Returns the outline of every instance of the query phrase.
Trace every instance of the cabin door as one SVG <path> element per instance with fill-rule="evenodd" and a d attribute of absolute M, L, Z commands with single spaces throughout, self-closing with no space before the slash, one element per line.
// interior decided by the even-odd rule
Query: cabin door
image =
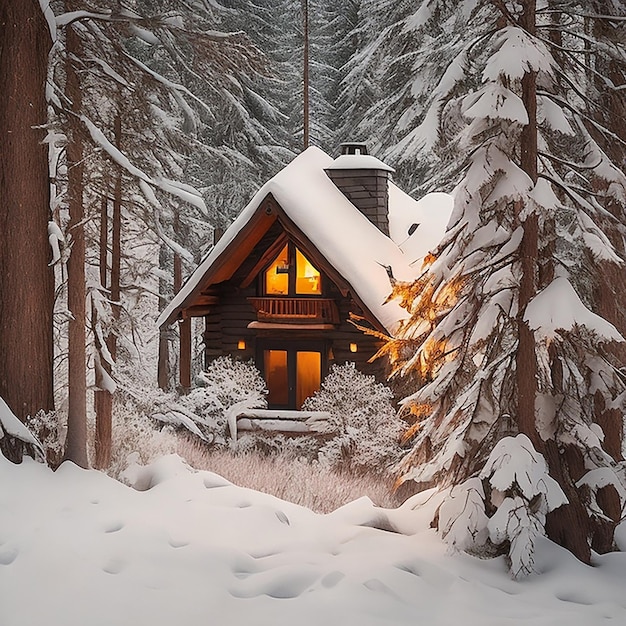
<path fill-rule="evenodd" d="M 320 388 L 323 371 L 323 347 L 318 344 L 289 343 L 285 342 L 274 343 L 267 341 L 261 347 L 261 368 L 269 391 L 268 398 L 268 404 L 270 408 L 279 409 L 300 409 L 305 399 L 310 396 Z"/>

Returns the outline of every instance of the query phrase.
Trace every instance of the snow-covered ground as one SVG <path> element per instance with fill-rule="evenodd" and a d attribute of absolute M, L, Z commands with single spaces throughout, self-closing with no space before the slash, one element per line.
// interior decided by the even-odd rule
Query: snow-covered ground
<path fill-rule="evenodd" d="M 429 524 L 438 501 L 430 494 L 420 494 L 397 510 L 377 509 L 364 498 L 325 516 L 260 493 L 234 486 L 215 474 L 190 470 L 175 456 L 165 457 L 147 468 L 137 468 L 128 476 L 138 489 L 129 488 L 100 473 L 65 464 L 55 473 L 30 460 L 17 467 L 0 456 L 0 625 L 5 626 L 105 626 L 238 625 L 361 626 L 410 624 L 503 626 L 509 624 L 588 626 L 626 623 L 626 553 L 615 553 L 595 558 L 595 568 L 582 565 L 568 553 L 546 540 L 540 544 L 537 564 L 541 574 L 516 583 L 509 578 L 503 559 L 481 560 L 465 555 L 449 556 Z"/>

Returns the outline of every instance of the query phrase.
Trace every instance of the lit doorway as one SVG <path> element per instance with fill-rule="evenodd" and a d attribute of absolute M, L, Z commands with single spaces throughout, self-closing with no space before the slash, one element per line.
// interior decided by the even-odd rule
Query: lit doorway
<path fill-rule="evenodd" d="M 269 391 L 268 398 L 268 407 L 278 409 L 300 409 L 305 399 L 317 391 L 320 387 L 323 374 L 323 351 L 322 346 L 283 342 L 277 343 L 267 341 L 260 345 L 262 370 Z"/>

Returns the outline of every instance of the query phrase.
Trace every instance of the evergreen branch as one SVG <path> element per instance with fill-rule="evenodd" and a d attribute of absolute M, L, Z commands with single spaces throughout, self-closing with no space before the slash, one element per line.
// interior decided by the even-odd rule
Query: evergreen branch
<path fill-rule="evenodd" d="M 602 207 L 595 207 L 582 197 L 575 192 L 591 196 L 595 199 L 605 197 L 601 194 L 598 194 L 589 190 L 580 188 L 565 184 L 564 182 L 544 172 L 538 174 L 538 177 L 548 181 L 563 191 L 575 205 L 579 205 L 584 208 L 593 213 L 600 209 L 603 215 L 617 224 L 621 226 L 621 221 L 607 210 Z"/>
<path fill-rule="evenodd" d="M 510 12 L 502 0 L 491 0 L 492 4 L 499 10 L 504 18 L 508 20 L 511 24 L 516 26 L 518 25 L 518 21 Z"/>
<path fill-rule="evenodd" d="M 545 157 L 552 161 L 554 161 L 571 168 L 573 170 L 592 170 L 598 167 L 602 162 L 601 157 L 596 164 L 592 165 L 585 165 L 576 163 L 562 159 L 556 156 L 542 151 L 538 151 L 537 154 Z"/>
<path fill-rule="evenodd" d="M 592 66 L 585 63 L 576 57 L 578 54 L 584 57 L 589 54 L 589 50 L 584 49 L 578 50 L 565 48 L 548 39 L 537 36 L 536 38 L 544 43 L 548 46 L 561 52 L 567 57 L 576 65 L 583 69 L 583 70 L 596 76 L 604 85 L 610 89 L 615 89 L 616 87 L 612 81 L 603 74 L 599 72 Z"/>
<path fill-rule="evenodd" d="M 582 119 L 587 121 L 606 137 L 608 137 L 616 141 L 626 147 L 626 141 L 610 130 L 606 127 L 576 108 L 566 100 L 554 94 L 547 92 L 538 90 L 536 95 L 541 95 L 547 97 L 564 108 L 566 108 Z M 582 95 L 577 91 L 578 95 L 580 95 L 591 104 L 594 105 L 595 103 Z"/>

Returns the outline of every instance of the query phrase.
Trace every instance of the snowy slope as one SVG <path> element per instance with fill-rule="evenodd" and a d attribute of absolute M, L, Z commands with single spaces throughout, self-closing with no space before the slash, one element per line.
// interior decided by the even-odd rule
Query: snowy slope
<path fill-rule="evenodd" d="M 529 624 L 535 626 L 588 626 L 626 623 L 626 554 L 596 557 L 596 568 L 586 567 L 546 539 L 539 548 L 538 563 L 543 574 L 516 583 L 509 579 L 502 559 L 484 561 L 464 555 L 446 556 L 444 547 L 429 525 L 438 498 L 424 493 L 397 510 L 380 510 L 364 498 L 324 516 L 259 493 L 233 486 L 213 473 L 189 471 L 177 457 L 165 457 L 148 468 L 138 469 L 133 476 L 138 492 L 97 473 L 65 464 L 55 473 L 30 460 L 17 467 L 0 457 L 0 625 L 5 626 L 137 626 L 226 624 L 230 626 L 332 625 L 369 626 L 427 624 L 431 626 Z"/>

